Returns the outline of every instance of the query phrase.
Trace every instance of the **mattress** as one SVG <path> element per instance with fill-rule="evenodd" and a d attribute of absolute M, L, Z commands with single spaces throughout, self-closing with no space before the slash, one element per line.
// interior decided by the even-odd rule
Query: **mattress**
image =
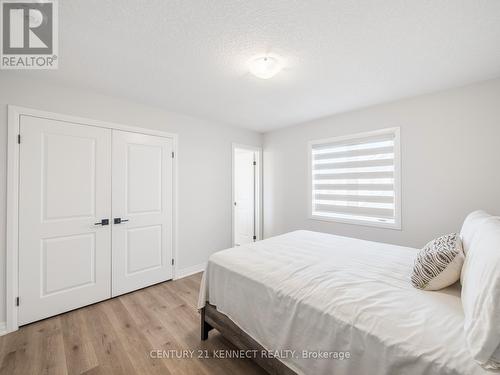
<path fill-rule="evenodd" d="M 202 281 L 198 307 L 202 308 L 207 301 L 298 374 L 453 374 L 470 375 L 489 374 L 473 361 L 467 349 L 463 329 L 463 316 L 459 285 L 435 292 L 417 290 L 410 285 L 409 276 L 417 249 L 307 231 L 296 231 L 251 244 L 217 252 L 210 257 Z"/>

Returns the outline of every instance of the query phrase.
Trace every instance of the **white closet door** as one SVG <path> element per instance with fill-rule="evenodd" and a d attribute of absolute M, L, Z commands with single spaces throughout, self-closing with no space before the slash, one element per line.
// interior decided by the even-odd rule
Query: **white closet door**
<path fill-rule="evenodd" d="M 111 212 L 111 130 L 27 116 L 20 116 L 20 130 L 22 141 L 20 148 L 19 248 L 19 288 L 20 302 L 18 320 L 21 325 L 102 300 L 110 297 L 111 273 L 111 226 L 94 225 L 104 219 L 109 219 Z"/>
<path fill-rule="evenodd" d="M 234 237 L 235 246 L 243 245 L 254 242 L 255 230 L 255 168 L 254 164 L 255 158 L 255 152 L 250 150 L 240 149 L 236 149 L 234 156 Z"/>
<path fill-rule="evenodd" d="M 122 223 L 113 224 L 112 249 L 112 295 L 116 296 L 124 293 L 172 278 L 172 183 L 173 179 L 172 158 L 172 141 L 168 138 L 159 137 L 119 131 L 113 131 L 113 177 L 112 181 L 113 191 L 113 217 L 115 222 L 119 219 Z"/>

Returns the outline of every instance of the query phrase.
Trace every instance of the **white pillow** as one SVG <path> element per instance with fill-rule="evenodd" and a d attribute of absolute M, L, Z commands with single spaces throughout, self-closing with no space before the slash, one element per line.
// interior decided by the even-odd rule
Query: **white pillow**
<path fill-rule="evenodd" d="M 469 214 L 465 219 L 460 232 L 464 252 L 466 255 L 468 251 L 477 230 L 483 221 L 492 216 L 491 215 L 482 210 L 478 210 Z"/>
<path fill-rule="evenodd" d="M 424 290 L 440 290 L 458 281 L 460 277 L 464 259 L 460 237 L 457 233 L 452 233 L 447 235 L 441 236 L 429 242 L 417 255 L 415 259 L 411 279 L 412 285 L 416 288 Z"/>
<path fill-rule="evenodd" d="M 462 302 L 464 310 L 464 327 L 467 343 L 474 359 L 482 366 L 487 369 L 500 369 L 500 362 L 498 356 L 500 348 L 500 221 L 492 217 L 483 221 L 474 236 L 467 253 L 462 271 Z"/>

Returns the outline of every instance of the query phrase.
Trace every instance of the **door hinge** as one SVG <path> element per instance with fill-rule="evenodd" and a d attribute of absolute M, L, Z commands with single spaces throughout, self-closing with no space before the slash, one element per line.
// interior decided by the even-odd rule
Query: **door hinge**
<path fill-rule="evenodd" d="M 175 155 L 173 151 L 171 154 L 172 158 L 174 158 L 174 154 Z"/>
<path fill-rule="evenodd" d="M 174 259 L 171 260 L 171 265 L 173 266 L 175 262 L 174 263 Z"/>
<path fill-rule="evenodd" d="M 16 297 L 16 306 L 19 306 L 20 302 L 20 298 L 18 297 Z"/>
<path fill-rule="evenodd" d="M 253 239 L 254 240 L 258 239 L 257 238 L 254 234 Z"/>
<path fill-rule="evenodd" d="M 256 161 L 253 161 L 253 165 L 256 166 Z"/>
<path fill-rule="evenodd" d="M 21 142 L 21 136 L 19 133 L 17 139 L 19 145 Z"/>

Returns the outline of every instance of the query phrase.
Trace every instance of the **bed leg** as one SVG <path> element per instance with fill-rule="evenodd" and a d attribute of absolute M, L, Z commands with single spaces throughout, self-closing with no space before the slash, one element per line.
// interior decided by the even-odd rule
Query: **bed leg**
<path fill-rule="evenodd" d="M 209 331 L 213 329 L 213 328 L 210 324 L 205 321 L 205 308 L 202 308 L 200 312 L 201 322 L 201 340 L 204 341 L 208 339 L 208 335 Z"/>

